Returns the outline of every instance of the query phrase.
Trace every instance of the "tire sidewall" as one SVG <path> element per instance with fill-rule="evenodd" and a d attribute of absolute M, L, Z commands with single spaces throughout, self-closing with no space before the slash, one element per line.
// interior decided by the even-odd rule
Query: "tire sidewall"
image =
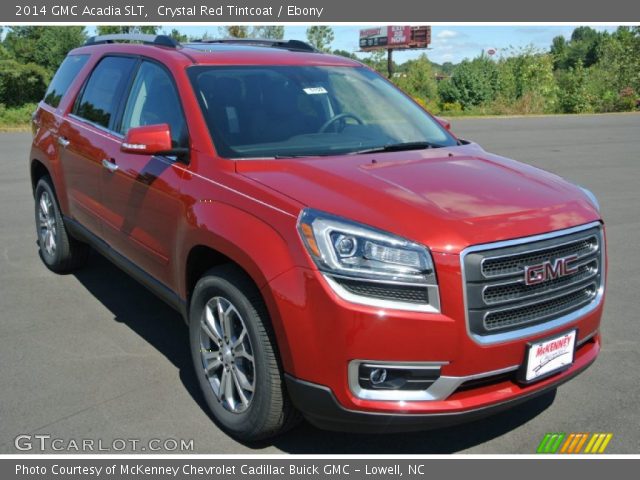
<path fill-rule="evenodd" d="M 271 401 L 270 395 L 271 391 L 270 378 L 267 371 L 266 348 L 256 329 L 256 323 L 262 321 L 256 313 L 255 309 L 245 295 L 229 281 L 217 276 L 206 276 L 198 282 L 193 294 L 189 315 L 190 343 L 194 369 L 206 402 L 219 424 L 226 430 L 240 438 L 250 438 L 253 431 L 257 431 L 267 415 Z M 238 413 L 229 412 L 216 397 L 203 370 L 200 349 L 200 323 L 203 312 L 208 301 L 215 296 L 220 296 L 225 298 L 233 304 L 243 318 L 250 340 L 254 358 L 254 373 L 256 380 L 255 390 L 250 405 L 244 412 Z"/>

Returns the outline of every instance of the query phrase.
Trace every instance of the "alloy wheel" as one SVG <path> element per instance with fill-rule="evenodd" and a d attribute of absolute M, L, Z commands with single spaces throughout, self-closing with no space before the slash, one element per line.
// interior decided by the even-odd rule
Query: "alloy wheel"
<path fill-rule="evenodd" d="M 255 390 L 255 366 L 253 352 L 249 335 L 243 318 L 235 306 L 227 298 L 216 296 L 207 302 L 201 318 L 200 347 L 203 370 L 214 393 L 225 409 L 233 413 L 242 413 L 250 406 Z"/>
<path fill-rule="evenodd" d="M 56 241 L 57 229 L 53 202 L 51 197 L 47 191 L 43 191 L 40 196 L 39 201 L 38 208 L 39 230 L 40 246 L 45 250 L 47 254 L 51 256 L 55 255 L 57 246 Z"/>

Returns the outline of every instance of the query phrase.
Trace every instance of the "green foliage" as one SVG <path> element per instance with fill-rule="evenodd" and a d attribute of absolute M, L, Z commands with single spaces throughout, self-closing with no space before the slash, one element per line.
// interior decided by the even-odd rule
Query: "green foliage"
<path fill-rule="evenodd" d="M 364 58 L 363 62 L 371 68 L 377 71 L 377 72 L 386 76 L 388 73 L 387 54 L 386 50 L 374 50 L 369 53 L 368 57 Z"/>
<path fill-rule="evenodd" d="M 557 87 L 553 71 L 554 59 L 552 55 L 541 52 L 530 46 L 519 50 L 511 50 L 508 56 L 501 58 L 498 62 L 498 97 L 501 104 L 522 102 L 520 107 L 525 109 L 524 113 L 547 113 L 555 111 L 557 96 Z"/>
<path fill-rule="evenodd" d="M 134 26 L 115 26 L 112 25 L 108 26 L 97 26 L 96 29 L 97 35 L 118 34 L 157 34 L 159 27 L 150 25 Z"/>
<path fill-rule="evenodd" d="M 563 113 L 582 113 L 591 111 L 592 107 L 589 101 L 589 97 L 587 89 L 587 72 L 580 62 L 574 67 L 570 67 L 567 72 L 559 76 L 558 82 L 560 89 L 559 104 L 560 108 Z"/>
<path fill-rule="evenodd" d="M 323 25 L 314 25 L 306 29 L 306 35 L 309 42 L 312 45 L 317 49 L 324 52 L 329 52 L 333 41 L 334 41 L 334 33 L 331 27 Z"/>
<path fill-rule="evenodd" d="M 0 103 L 10 107 L 20 106 L 26 103 L 34 103 L 40 101 L 43 97 L 50 79 L 50 74 L 46 69 L 39 65 L 32 63 L 22 64 L 15 60 L 11 59 L 7 60 L 0 60 Z"/>
<path fill-rule="evenodd" d="M 269 39 L 280 40 L 284 38 L 284 26 L 280 25 L 274 25 L 270 26 L 255 26 L 252 30 L 250 35 L 252 38 Z"/>
<path fill-rule="evenodd" d="M 279 40 L 284 38 L 284 26 L 257 26 L 250 28 L 248 26 L 238 25 L 232 25 L 230 26 L 220 27 L 219 30 L 220 36 L 224 38 L 236 38 L 240 39 L 243 38 L 270 39 Z"/>
<path fill-rule="evenodd" d="M 437 85 L 434 72 L 431 64 L 424 53 L 418 59 L 409 61 L 406 70 L 398 77 L 394 79 L 395 83 L 408 94 L 424 101 L 437 99 Z"/>
<path fill-rule="evenodd" d="M 169 36 L 178 42 L 183 43 L 187 42 L 189 40 L 187 35 L 182 33 L 178 30 L 174 28 L 169 33 L 165 32 L 162 33 Z"/>
<path fill-rule="evenodd" d="M 57 27 L 31 26 L 23 26 L 19 27 L 11 27 L 3 42 L 3 46 L 11 57 L 22 63 L 34 63 L 43 67 L 51 72 L 56 70 L 69 51 L 82 45 L 86 39 L 86 32 L 84 27 L 70 26 Z"/>
<path fill-rule="evenodd" d="M 0 103 L 0 128 L 27 128 L 30 123 L 32 114 L 36 110 L 37 104 L 33 103 L 28 103 L 18 107 L 6 107 L 4 104 Z"/>
<path fill-rule="evenodd" d="M 342 56 L 353 60 L 358 60 L 359 62 L 359 59 L 354 53 L 344 50 L 335 49 L 332 53 L 334 55 Z"/>
<path fill-rule="evenodd" d="M 482 55 L 470 61 L 465 59 L 454 69 L 450 78 L 441 82 L 438 89 L 442 102 L 447 103 L 459 103 L 465 109 L 492 101 L 496 96 L 498 89 L 498 70 L 496 64 L 486 56 Z"/>
<path fill-rule="evenodd" d="M 222 36 L 228 38 L 249 38 L 249 29 L 247 26 L 235 25 L 230 25 L 232 26 L 220 27 L 219 29 Z"/>
<path fill-rule="evenodd" d="M 482 55 L 455 65 L 450 62 L 439 65 L 433 63 L 424 55 L 392 67 L 395 73 L 392 80 L 424 107 L 434 113 L 442 112 L 448 115 L 609 112 L 637 110 L 640 97 L 640 27 L 620 27 L 614 32 L 598 31 L 590 27 L 577 27 L 568 39 L 562 36 L 555 37 L 547 52 L 531 47 L 507 50 L 498 60 Z M 12 26 L 4 29 L 4 38 L 0 43 L 0 127 L 12 123 L 27 124 L 35 103 L 43 97 L 47 84 L 68 52 L 84 43 L 88 34 L 83 26 Z M 284 26 L 272 26 L 229 26 L 217 28 L 218 37 L 283 39 Z M 307 29 L 307 40 L 319 50 L 329 52 L 335 33 L 330 27 L 313 25 Z M 157 34 L 158 26 L 97 26 L 96 34 L 137 33 Z M 382 74 L 387 75 L 387 56 L 385 50 L 375 50 L 360 60 Z M 167 34 L 181 42 L 190 40 L 175 27 Z M 334 54 L 358 60 L 354 52 L 334 50 Z M 214 35 L 205 33 L 203 39 L 213 39 Z"/>
<path fill-rule="evenodd" d="M 442 104 L 442 111 L 443 113 L 452 114 L 457 114 L 462 113 L 462 106 L 461 104 L 457 102 L 451 103 L 446 102 Z"/>

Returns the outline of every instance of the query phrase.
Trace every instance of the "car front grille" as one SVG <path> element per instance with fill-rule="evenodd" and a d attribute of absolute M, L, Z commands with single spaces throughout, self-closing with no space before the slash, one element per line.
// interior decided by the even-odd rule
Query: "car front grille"
<path fill-rule="evenodd" d="M 558 232 L 548 235 L 491 245 L 472 247 L 462 255 L 465 282 L 467 317 L 469 330 L 472 335 L 490 339 L 491 335 L 515 330 L 555 320 L 590 304 L 597 298 L 603 279 L 602 271 L 603 259 L 603 239 L 601 227 L 597 225 L 582 229 L 572 229 L 566 233 Z M 542 271 L 544 278 L 526 283 L 526 269 L 534 269 L 534 273 Z M 561 264 L 566 260 L 568 269 L 562 270 Z"/>

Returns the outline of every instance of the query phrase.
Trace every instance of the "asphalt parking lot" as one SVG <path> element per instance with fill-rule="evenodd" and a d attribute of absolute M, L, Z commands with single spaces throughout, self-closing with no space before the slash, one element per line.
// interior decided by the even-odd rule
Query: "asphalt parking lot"
<path fill-rule="evenodd" d="M 219 430 L 207 414 L 191 368 L 186 327 L 179 316 L 146 290 L 95 253 L 88 267 L 73 275 L 57 276 L 46 269 L 38 258 L 27 164 L 29 133 L 0 133 L 0 453 L 17 453 L 13 440 L 20 434 L 47 434 L 65 441 L 93 439 L 111 447 L 113 439 L 140 439 L 141 446 L 151 439 L 193 439 L 193 452 L 218 454 L 247 453 L 381 453 L 416 454 L 439 453 L 533 453 L 545 432 L 613 432 L 607 453 L 640 453 L 640 331 L 637 304 L 640 286 L 640 114 L 486 119 L 453 119 L 453 130 L 463 137 L 477 141 L 488 150 L 545 168 L 592 189 L 600 199 L 607 227 L 609 260 L 608 294 L 602 330 L 605 343 L 600 358 L 588 371 L 559 389 L 556 395 L 548 395 L 496 416 L 454 428 L 402 435 L 352 435 L 323 432 L 305 424 L 277 439 L 256 445 L 239 444 Z"/>

